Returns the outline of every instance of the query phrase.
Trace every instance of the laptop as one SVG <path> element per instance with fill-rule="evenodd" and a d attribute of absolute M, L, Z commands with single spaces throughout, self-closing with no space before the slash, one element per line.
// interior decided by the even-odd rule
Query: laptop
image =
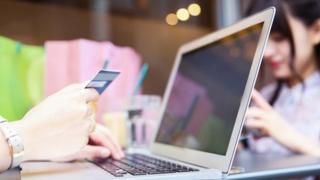
<path fill-rule="evenodd" d="M 242 128 L 246 111 L 257 76 L 275 13 L 275 8 L 272 7 L 240 21 L 230 26 L 180 46 L 175 60 L 165 92 L 160 112 L 158 129 L 154 134 L 154 139 L 149 149 L 132 149 L 128 151 L 125 158 L 121 160 L 116 160 L 109 158 L 92 162 L 106 171 L 105 178 L 126 179 L 166 179 L 170 178 L 183 179 L 220 179 L 226 177 L 231 167 Z"/>

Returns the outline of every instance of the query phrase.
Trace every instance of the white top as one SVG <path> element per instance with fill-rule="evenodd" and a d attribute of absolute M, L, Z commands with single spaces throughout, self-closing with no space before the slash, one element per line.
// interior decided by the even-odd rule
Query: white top
<path fill-rule="evenodd" d="M 284 117 L 296 130 L 300 132 L 306 136 L 312 141 L 316 143 L 320 143 L 320 73 L 316 72 L 304 81 L 305 87 L 303 84 L 299 84 L 291 88 L 284 84 L 278 98 L 274 104 L 274 109 Z M 269 137 L 265 137 L 258 140 L 253 140 L 253 138 L 249 138 L 250 149 L 256 152 L 263 153 L 274 153 L 278 154 L 289 155 L 293 153 L 288 149 Z M 268 100 L 269 100 L 275 90 L 276 84 L 274 83 L 267 86 L 261 90 L 261 94 Z"/>

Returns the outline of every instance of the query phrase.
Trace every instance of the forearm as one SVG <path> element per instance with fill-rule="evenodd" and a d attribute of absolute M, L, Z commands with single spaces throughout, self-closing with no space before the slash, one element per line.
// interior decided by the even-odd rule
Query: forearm
<path fill-rule="evenodd" d="M 320 157 L 320 148 L 319 144 L 316 143 L 311 141 L 306 137 L 302 134 L 296 131 L 291 131 L 293 132 L 287 133 L 288 139 L 286 144 L 288 148 L 297 153 L 302 154 L 310 155 Z"/>
<path fill-rule="evenodd" d="M 36 131 L 30 127 L 27 122 L 22 119 L 23 120 L 16 121 L 11 123 L 12 127 L 16 130 L 19 136 L 21 137 L 23 145 L 24 145 L 24 150 L 23 161 L 33 160 L 37 153 L 36 152 L 33 148 L 32 143 L 36 141 L 34 137 L 32 140 L 33 135 L 32 132 Z"/>
<path fill-rule="evenodd" d="M 10 165 L 11 161 L 11 157 L 10 150 L 9 146 L 3 134 L 2 133 L 1 131 L 0 133 L 0 172 L 2 172 L 8 169 Z"/>
<path fill-rule="evenodd" d="M 301 135 L 297 135 L 294 145 L 294 150 L 295 148 L 296 152 L 309 155 L 320 157 L 320 148 L 318 144 L 313 142 L 312 142 L 305 137 L 304 137 Z"/>

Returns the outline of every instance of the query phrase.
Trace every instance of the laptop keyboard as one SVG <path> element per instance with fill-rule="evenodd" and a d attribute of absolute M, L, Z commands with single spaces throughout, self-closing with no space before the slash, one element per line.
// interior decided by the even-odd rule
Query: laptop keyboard
<path fill-rule="evenodd" d="M 116 177 L 121 177 L 125 175 L 126 174 L 130 174 L 134 176 L 144 175 L 151 174 L 158 174 L 173 173 L 186 172 L 199 171 L 198 169 L 192 168 L 178 164 L 158 159 L 144 155 L 140 154 L 127 154 L 123 159 L 119 160 L 115 160 L 111 158 L 95 161 L 94 163 L 111 174 Z"/>

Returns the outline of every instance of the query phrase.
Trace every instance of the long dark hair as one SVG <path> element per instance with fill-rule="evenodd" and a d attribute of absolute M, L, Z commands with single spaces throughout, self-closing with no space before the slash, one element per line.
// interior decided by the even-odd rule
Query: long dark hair
<path fill-rule="evenodd" d="M 288 12 L 294 17 L 298 19 L 308 27 L 310 27 L 316 20 L 320 18 L 320 0 L 250 0 L 249 5 L 245 12 L 245 16 L 250 15 L 273 5 L 276 9 L 276 14 L 271 31 L 271 33 L 275 32 L 288 39 L 290 45 L 291 53 L 291 60 L 289 65 L 292 72 L 295 77 L 297 77 L 303 84 L 303 80 L 297 72 L 294 67 L 294 59 L 296 51 L 294 45 L 294 41 L 292 33 L 287 17 Z M 269 102 L 272 106 L 275 103 L 281 91 L 283 84 L 287 81 L 284 79 L 278 79 L 276 88 L 273 94 L 269 100 Z M 314 51 L 316 56 L 316 61 L 317 67 L 320 71 L 320 42 L 314 47 Z"/>

